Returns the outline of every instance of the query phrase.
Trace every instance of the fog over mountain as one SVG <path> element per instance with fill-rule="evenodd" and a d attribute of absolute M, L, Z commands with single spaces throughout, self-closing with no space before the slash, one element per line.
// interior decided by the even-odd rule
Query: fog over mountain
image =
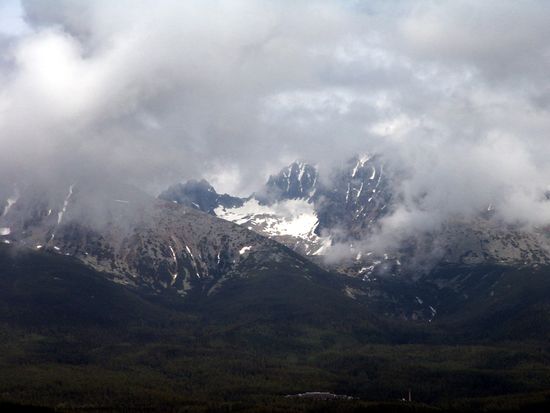
<path fill-rule="evenodd" d="M 172 182 L 205 177 L 221 192 L 244 196 L 262 185 L 270 174 L 297 158 L 318 165 L 320 173 L 358 153 L 377 153 L 399 173 L 395 211 L 381 221 L 380 240 L 391 242 L 397 235 L 432 229 L 451 218 L 469 218 L 493 206 L 496 219 L 530 228 L 550 223 L 550 207 L 545 196 L 550 184 L 550 89 L 546 78 L 550 67 L 549 24 L 550 3 L 543 1 L 366 1 L 171 1 L 57 1 L 26 0 L 8 2 L 21 17 L 13 16 L 0 37 L 0 173 L 7 193 L 14 183 L 37 182 L 62 191 L 78 180 L 119 181 L 140 186 L 155 195 Z"/>

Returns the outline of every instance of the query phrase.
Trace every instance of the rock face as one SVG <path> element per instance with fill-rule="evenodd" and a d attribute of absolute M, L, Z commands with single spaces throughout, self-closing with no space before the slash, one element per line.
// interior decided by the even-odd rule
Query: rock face
<path fill-rule="evenodd" d="M 256 195 L 265 204 L 277 202 L 281 200 L 296 199 L 312 200 L 317 188 L 318 172 L 314 166 L 299 162 L 295 162 L 287 167 L 282 169 L 279 174 L 270 176 L 263 190 L 260 194 Z"/>
<path fill-rule="evenodd" d="M 169 288 L 183 295 L 195 288 L 211 293 L 225 280 L 234 277 L 248 277 L 270 268 L 273 263 L 312 267 L 309 262 L 281 245 L 243 227 L 184 206 L 150 197 L 132 188 L 121 186 L 105 191 L 89 184 L 67 184 L 65 192 L 51 193 L 32 186 L 17 189 L 17 198 L 3 214 L 0 221 L 3 231 L 1 237 L 2 242 L 74 257 L 118 283 L 149 288 L 158 291 Z"/>
<path fill-rule="evenodd" d="M 351 159 L 341 167 L 332 171 L 327 184 L 322 185 L 315 200 L 319 217 L 319 229 L 332 232 L 333 242 L 346 242 L 364 238 L 378 220 L 390 211 L 392 199 L 391 182 L 390 177 L 385 174 L 383 161 L 377 157 L 364 156 Z"/>
<path fill-rule="evenodd" d="M 330 234 L 331 242 L 346 242 L 363 238 L 377 220 L 388 212 L 391 206 L 392 194 L 389 178 L 384 172 L 384 165 L 381 159 L 375 156 L 364 156 L 352 158 L 348 162 L 333 170 L 324 179 L 320 179 L 318 170 L 310 165 L 296 162 L 285 168 L 276 175 L 270 177 L 264 188 L 259 193 L 254 195 L 262 203 L 271 205 L 290 200 L 301 200 L 310 204 L 317 219 L 315 230 L 316 235 Z"/>

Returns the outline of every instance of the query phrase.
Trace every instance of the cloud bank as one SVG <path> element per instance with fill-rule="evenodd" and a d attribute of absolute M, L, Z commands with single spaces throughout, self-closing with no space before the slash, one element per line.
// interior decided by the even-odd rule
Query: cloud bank
<path fill-rule="evenodd" d="M 550 223 L 550 210 L 544 197 L 550 183 L 550 90 L 547 79 L 550 67 L 550 3 L 540 0 L 434 1 L 306 1 L 188 0 L 52 1 L 26 0 L 21 3 L 26 28 L 0 34 L 0 173 L 5 180 L 37 179 L 52 183 L 85 177 L 100 180 L 107 178 L 140 185 L 153 193 L 178 180 L 206 177 L 222 192 L 247 194 L 260 187 L 268 174 L 296 158 L 328 166 L 358 152 L 378 152 L 404 172 L 398 188 L 402 203 L 385 224 L 392 230 L 423 228 L 455 215 L 467 216 L 494 204 L 502 220 L 538 225 Z"/>

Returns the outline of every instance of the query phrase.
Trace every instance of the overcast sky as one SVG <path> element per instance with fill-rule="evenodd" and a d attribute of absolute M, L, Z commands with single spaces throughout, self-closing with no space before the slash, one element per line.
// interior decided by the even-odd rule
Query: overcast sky
<path fill-rule="evenodd" d="M 258 188 L 268 175 L 296 158 L 328 166 L 358 152 L 379 152 L 409 172 L 400 187 L 404 202 L 391 223 L 397 227 L 455 214 L 472 214 L 492 203 L 499 205 L 499 214 L 507 220 L 540 224 L 550 222 L 550 212 L 543 196 L 550 183 L 550 81 L 550 2 L 542 0 L 401 1 L 303 0 L 294 1 L 198 0 L 93 0 L 1 0 L 0 13 L 0 175 L 15 180 L 21 175 L 51 179 L 96 175 L 139 184 L 153 192 L 179 180 L 206 177 L 220 190 L 244 195 Z"/>

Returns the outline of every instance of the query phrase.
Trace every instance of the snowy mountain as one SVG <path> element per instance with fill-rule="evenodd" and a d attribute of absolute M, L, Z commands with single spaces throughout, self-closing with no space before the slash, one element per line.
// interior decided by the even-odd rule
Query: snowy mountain
<path fill-rule="evenodd" d="M 363 155 L 351 159 L 322 176 L 315 166 L 299 162 L 295 162 L 269 178 L 265 186 L 248 198 L 222 202 L 228 195 L 218 196 L 210 185 L 202 184 L 206 194 L 198 195 L 197 191 L 186 189 L 186 184 L 178 186 L 181 190 L 176 197 L 163 192 L 162 197 L 179 203 L 189 204 L 278 241 L 307 257 L 331 269 L 369 281 L 390 274 L 398 274 L 413 268 L 426 268 L 438 263 L 477 264 L 488 262 L 513 265 L 534 265 L 550 263 L 550 243 L 544 230 L 527 231 L 496 221 L 490 213 L 481 213 L 476 219 L 466 220 L 457 218 L 444 223 L 438 230 L 415 234 L 387 251 L 377 252 L 365 250 L 365 242 L 379 228 L 380 220 L 393 212 L 398 196 L 396 176 L 380 157 Z M 207 197 L 221 200 L 202 208 L 199 200 Z M 332 259 L 324 262 L 319 257 L 327 255 Z"/>
<path fill-rule="evenodd" d="M 483 289 L 477 295 L 478 304 L 483 306 L 483 296 L 489 296 L 509 269 L 546 267 L 550 264 L 543 231 L 526 233 L 481 216 L 474 221 L 446 223 L 437 234 L 421 234 L 406 243 L 398 250 L 379 254 L 361 249 L 361 242 L 393 207 L 392 181 L 382 161 L 376 158 L 358 158 L 344 164 L 327 177 L 321 177 L 314 166 L 296 163 L 270 178 L 263 189 L 245 199 L 220 194 L 204 181 L 175 186 L 158 200 L 130 186 L 112 184 L 107 187 L 88 182 L 66 182 L 54 188 L 23 184 L 1 187 L 0 241 L 13 246 L 79 261 L 112 281 L 128 288 L 160 293 L 174 293 L 189 300 L 221 293 L 238 280 L 255 285 L 254 278 L 275 286 L 282 275 L 288 274 L 334 292 L 362 305 L 378 314 L 410 321 L 430 322 L 453 310 L 449 305 L 467 305 L 476 285 Z M 431 253 L 439 259 L 436 269 L 419 270 L 423 264 L 420 260 Z M 347 248 L 340 260 L 325 261 L 336 246 Z M 491 274 L 491 284 L 484 283 L 486 272 Z M 522 282 L 514 279 L 510 285 Z"/>
<path fill-rule="evenodd" d="M 383 165 L 377 157 L 362 156 L 351 160 L 331 175 L 323 182 L 316 167 L 302 162 L 295 162 L 269 178 L 264 187 L 249 197 L 238 199 L 225 194 L 220 196 L 206 181 L 191 181 L 173 186 L 161 194 L 160 198 L 193 207 L 246 227 L 251 230 L 274 239 L 306 256 L 314 256 L 323 255 L 333 242 L 351 242 L 364 236 L 370 225 L 385 213 L 391 199 L 391 194 L 387 189 L 386 178 L 383 173 Z"/>
<path fill-rule="evenodd" d="M 212 215 L 174 202 L 153 198 L 132 187 L 113 184 L 107 187 L 88 182 L 66 182 L 52 187 L 20 184 L 3 188 L 5 194 L 0 221 L 2 232 L 0 239 L 10 250 L 32 251 L 40 256 L 52 256 L 71 265 L 76 261 L 111 281 L 134 291 L 158 294 L 176 294 L 187 303 L 200 303 L 218 294 L 234 296 L 237 301 L 243 299 L 240 290 L 235 290 L 235 285 L 240 285 L 255 302 L 262 302 L 262 297 L 281 291 L 299 302 L 304 294 L 306 307 L 317 300 L 317 294 L 324 294 L 353 308 L 357 305 L 375 307 L 392 300 L 393 293 L 379 293 L 379 285 L 368 286 L 359 280 L 330 273 L 283 245 L 257 233 L 260 227 L 264 233 L 274 234 L 276 238 L 302 242 L 303 248 L 314 246 L 319 250 L 327 240 L 314 232 L 319 223 L 312 203 L 304 199 L 286 199 L 269 205 L 252 198 L 243 201 L 241 206 L 229 207 L 217 206 L 215 213 L 229 217 L 242 225 Z M 181 187 L 194 190 L 194 195 L 203 200 L 195 184 Z M 211 195 L 208 185 L 198 185 L 213 199 L 227 199 Z M 299 291 L 287 291 L 291 282 L 301 286 Z M 287 308 L 287 296 L 275 297 Z M 380 299 L 370 299 L 370 291 L 376 291 Z M 255 231 L 249 230 L 242 222 L 257 226 Z M 403 309 L 391 307 L 399 315 Z"/>
<path fill-rule="evenodd" d="M 229 280 L 254 278 L 266 274 L 292 273 L 309 280 L 313 274 L 327 274 L 319 265 L 333 274 L 323 281 L 349 298 L 389 315 L 408 319 L 429 320 L 445 306 L 444 294 L 467 290 L 471 281 L 468 268 L 482 278 L 484 274 L 476 268 L 489 265 L 518 268 L 550 265 L 547 233 L 543 230 L 526 232 L 514 227 L 503 225 L 486 214 L 469 221 L 456 220 L 445 223 L 437 232 L 416 234 L 414 238 L 405 240 L 397 249 L 377 253 L 366 250 L 362 242 L 375 232 L 380 220 L 393 210 L 395 201 L 394 180 L 382 160 L 376 157 L 356 157 L 323 177 L 311 164 L 295 163 L 270 178 L 262 189 L 245 199 L 219 194 L 205 181 L 176 185 L 156 199 L 132 187 L 112 183 L 109 187 L 89 182 L 67 182 L 51 187 L 24 184 L 1 186 L 0 242 L 78 260 L 116 283 L 157 292 L 170 291 L 186 297 L 196 294 L 210 295 L 223 289 Z M 460 266 L 460 276 L 449 281 L 440 270 L 441 266 Z M 425 260 L 436 259 L 435 271 Z M 339 279 L 336 273 L 352 276 Z"/>
<path fill-rule="evenodd" d="M 238 200 L 228 195 L 220 195 L 204 180 L 199 188 L 195 181 L 173 186 L 161 194 L 161 198 L 199 209 L 240 225 L 279 242 L 307 257 L 316 257 L 325 255 L 334 243 L 348 243 L 352 250 L 354 241 L 362 239 L 373 227 L 379 218 L 390 210 L 392 195 L 390 189 L 389 178 L 385 175 L 383 162 L 376 156 L 362 156 L 351 159 L 339 168 L 334 169 L 328 176 L 321 178 L 318 170 L 315 166 L 300 162 L 295 162 L 281 170 L 278 174 L 270 176 L 264 187 L 249 197 Z M 356 274 L 382 261 L 377 258 L 367 256 L 367 261 L 348 263 L 343 267 L 336 267 L 341 271 Z M 212 202 L 203 202 L 205 198 Z"/>

